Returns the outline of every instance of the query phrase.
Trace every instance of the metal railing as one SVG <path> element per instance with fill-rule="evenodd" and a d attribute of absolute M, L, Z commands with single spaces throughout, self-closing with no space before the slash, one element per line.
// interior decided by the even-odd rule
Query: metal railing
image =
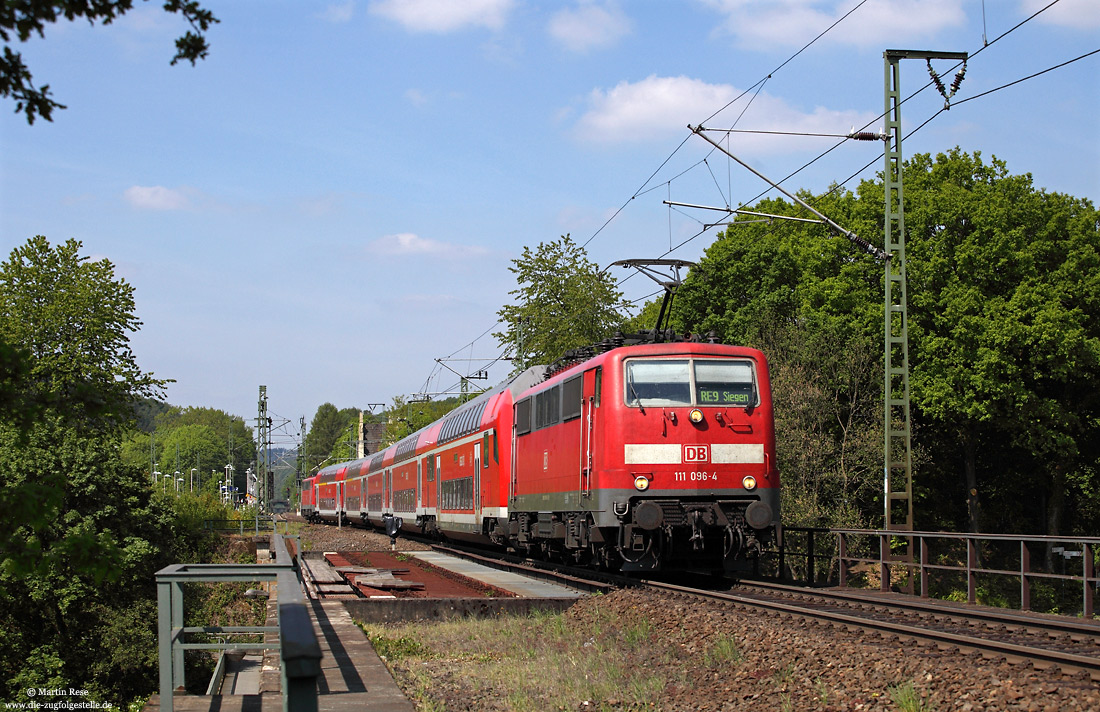
<path fill-rule="evenodd" d="M 258 515 L 251 519 L 211 519 L 203 520 L 203 529 L 218 532 L 230 532 L 237 531 L 238 534 L 243 535 L 249 530 L 255 535 L 279 530 L 279 522 L 283 523 L 284 534 L 288 534 L 290 529 L 290 522 L 285 519 L 279 519 L 277 514 L 262 516 Z"/>
<path fill-rule="evenodd" d="M 164 712 L 172 711 L 174 692 L 185 689 L 184 650 L 279 650 L 283 709 L 310 712 L 317 711 L 317 679 L 321 673 L 321 651 L 301 588 L 300 571 L 300 545 L 295 547 L 297 562 L 288 553 L 283 536 L 276 533 L 271 538 L 277 557 L 275 564 L 176 564 L 157 571 L 160 709 Z M 184 584 L 206 582 L 252 582 L 277 581 L 278 626 L 184 626 Z M 279 633 L 279 643 L 188 643 L 183 639 L 193 633 L 222 634 L 254 634 Z"/>
<path fill-rule="evenodd" d="M 273 517 L 267 516 L 262 517 L 258 515 L 253 519 L 216 519 L 203 521 L 203 529 L 218 532 L 231 532 L 236 531 L 243 536 L 248 530 L 255 535 L 274 530 Z"/>
<path fill-rule="evenodd" d="M 1100 537 L 930 532 L 783 527 L 783 544 L 778 548 L 775 574 L 778 578 L 799 580 L 809 585 L 828 585 L 849 586 L 854 578 L 867 574 L 869 584 L 877 578 L 879 591 L 888 591 L 895 587 L 908 593 L 931 598 L 933 577 L 939 575 L 965 580 L 967 602 L 976 603 L 982 580 L 1012 578 L 1018 579 L 1018 604 L 1021 610 L 1032 610 L 1035 583 L 1043 582 L 1080 588 L 1080 604 L 1069 611 L 1090 619 L 1096 614 L 1095 601 L 1100 585 L 1096 561 L 1100 548 Z M 1039 549 L 1043 558 L 1053 558 L 1062 564 L 1062 571 L 1041 570 L 1034 565 Z M 894 548 L 916 552 L 911 557 L 895 555 Z"/>

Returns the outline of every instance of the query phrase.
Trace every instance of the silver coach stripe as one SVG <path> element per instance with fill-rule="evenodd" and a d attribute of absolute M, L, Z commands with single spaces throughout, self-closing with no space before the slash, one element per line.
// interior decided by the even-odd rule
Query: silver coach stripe
<path fill-rule="evenodd" d="M 681 464 L 682 444 L 677 443 L 673 444 L 624 444 L 624 464 Z"/>
<path fill-rule="evenodd" d="M 765 461 L 763 444 L 711 444 L 711 462 L 717 464 L 738 464 L 742 463 L 761 464 Z"/>

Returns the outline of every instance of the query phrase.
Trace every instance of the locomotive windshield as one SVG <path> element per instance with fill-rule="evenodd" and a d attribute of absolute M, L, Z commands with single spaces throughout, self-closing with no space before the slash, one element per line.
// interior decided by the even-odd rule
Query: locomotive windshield
<path fill-rule="evenodd" d="M 685 406 L 710 406 L 749 407 L 756 403 L 754 371 L 751 362 L 740 360 L 667 360 L 663 359 L 641 360 L 634 359 L 626 363 L 625 401 L 628 406 L 636 407 Z"/>

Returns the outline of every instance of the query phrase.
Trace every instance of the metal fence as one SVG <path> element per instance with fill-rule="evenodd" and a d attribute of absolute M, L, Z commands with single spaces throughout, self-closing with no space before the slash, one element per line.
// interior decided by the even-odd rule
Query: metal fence
<path fill-rule="evenodd" d="M 966 601 L 976 604 L 980 591 L 992 592 L 985 597 L 1032 611 L 1039 593 L 1047 610 L 1092 618 L 1095 614 L 1095 601 L 1100 584 L 1097 574 L 1097 555 L 1100 551 L 1100 537 L 1033 536 L 1002 534 L 924 532 L 784 527 L 782 544 L 763 565 L 762 571 L 783 580 L 797 580 L 812 586 L 823 585 L 878 587 L 880 591 L 895 590 L 930 598 L 947 591 L 957 596 L 965 585 Z"/>
<path fill-rule="evenodd" d="M 174 564 L 157 572 L 160 710 L 168 712 L 172 711 L 174 692 L 185 689 L 184 650 L 279 650 L 284 710 L 317 711 L 317 679 L 321 673 L 321 649 L 315 633 L 301 586 L 300 571 L 300 545 L 295 546 L 298 562 L 289 554 L 283 535 L 272 533 L 272 544 L 277 555 L 275 564 Z M 206 582 L 250 582 L 277 581 L 278 626 L 184 626 L 184 584 Z M 218 634 L 255 634 L 278 633 L 279 643 L 193 643 L 184 641 L 188 635 L 197 633 Z"/>

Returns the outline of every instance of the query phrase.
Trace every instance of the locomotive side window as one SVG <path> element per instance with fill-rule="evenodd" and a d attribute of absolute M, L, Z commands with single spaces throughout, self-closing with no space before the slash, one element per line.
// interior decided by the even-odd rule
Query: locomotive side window
<path fill-rule="evenodd" d="M 695 361 L 694 366 L 695 374 L 695 392 L 698 405 L 710 405 L 744 407 L 755 405 L 756 399 L 753 369 L 749 362 L 741 361 Z"/>
<path fill-rule="evenodd" d="M 562 420 L 567 421 L 579 417 L 582 410 L 582 376 L 577 376 L 563 383 L 562 388 Z"/>
<path fill-rule="evenodd" d="M 531 432 L 531 410 L 532 398 L 527 398 L 515 404 L 515 424 L 517 435 L 523 435 Z"/>
<path fill-rule="evenodd" d="M 691 405 L 691 395 L 689 360 L 633 360 L 626 363 L 626 402 L 628 406 L 664 406 Z"/>
<path fill-rule="evenodd" d="M 535 395 L 535 428 L 539 429 L 557 424 L 561 420 L 560 403 L 560 393 L 559 386 L 555 386 Z"/>

